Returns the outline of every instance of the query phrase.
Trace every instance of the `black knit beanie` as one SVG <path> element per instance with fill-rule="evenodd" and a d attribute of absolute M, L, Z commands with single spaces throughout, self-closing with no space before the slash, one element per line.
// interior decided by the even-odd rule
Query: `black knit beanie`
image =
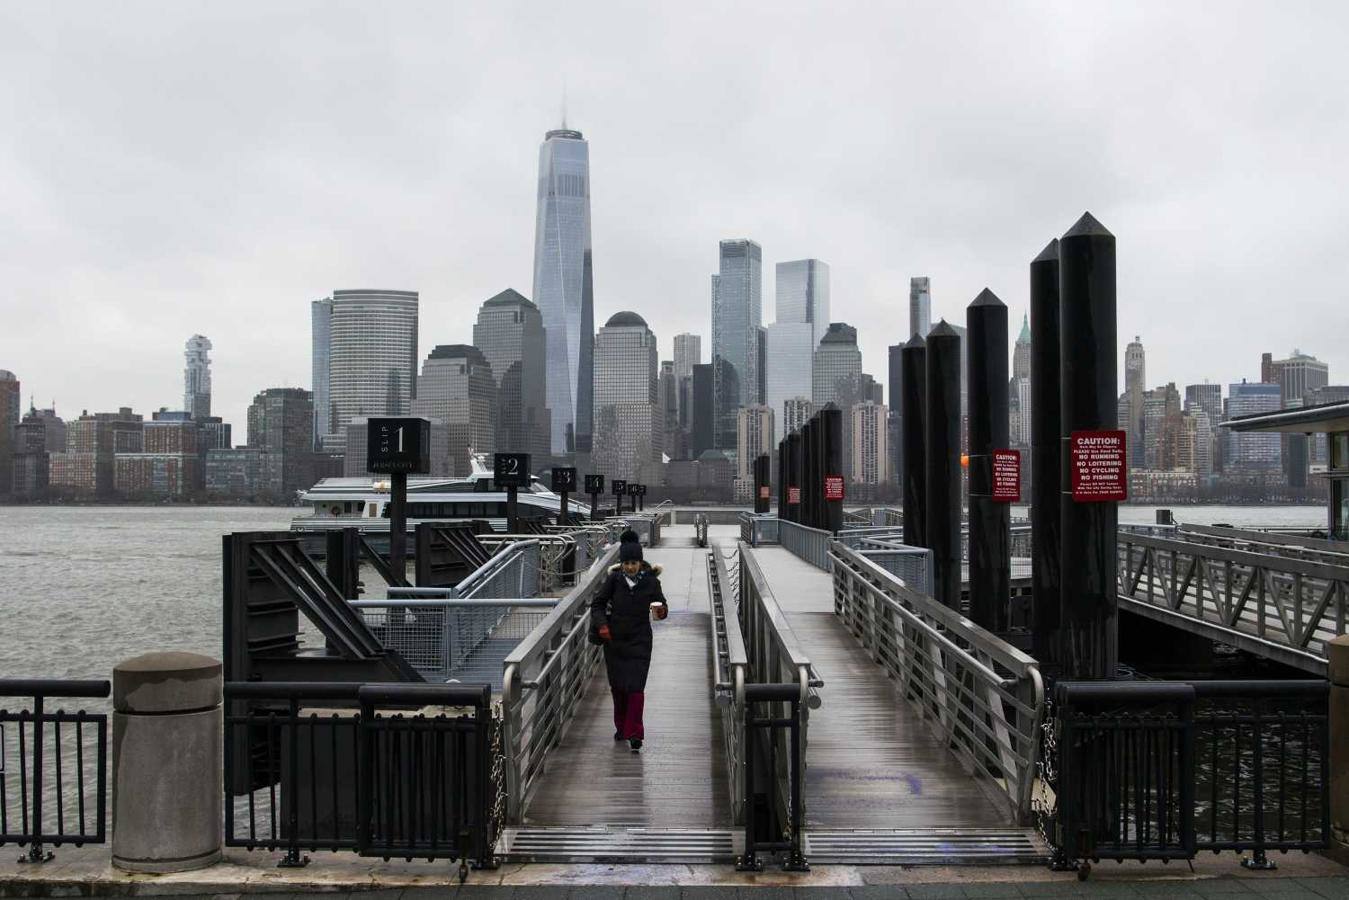
<path fill-rule="evenodd" d="M 620 543 L 619 554 L 620 562 L 637 561 L 641 561 L 643 557 L 642 547 L 638 541 L 627 541 L 625 540 Z"/>

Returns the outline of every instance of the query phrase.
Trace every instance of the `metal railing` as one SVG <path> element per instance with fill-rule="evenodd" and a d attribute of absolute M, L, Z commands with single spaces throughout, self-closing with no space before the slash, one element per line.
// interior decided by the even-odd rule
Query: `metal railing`
<path fill-rule="evenodd" d="M 468 864 L 491 868 L 500 812 L 500 770 L 493 765 L 500 734 L 486 685 L 227 682 L 225 686 L 225 845 L 286 851 L 281 866 L 305 866 L 304 851 L 354 851 L 363 856 L 460 859 L 460 882 L 467 876 Z"/>
<path fill-rule="evenodd" d="M 30 848 L 19 862 L 40 863 L 54 858 L 45 845 L 102 843 L 106 840 L 107 762 L 107 714 L 48 709 L 48 699 L 104 699 L 112 692 L 109 681 L 45 679 L 0 679 L 0 845 L 11 843 Z"/>
<path fill-rule="evenodd" d="M 543 770 L 549 751 L 559 743 L 584 694 L 589 679 L 601 657 L 599 646 L 588 643 L 590 600 L 607 577 L 609 565 L 617 558 L 618 546 L 611 546 L 533 631 L 508 654 L 503 662 L 502 701 L 504 769 L 507 823 L 521 824 L 523 811 Z"/>
<path fill-rule="evenodd" d="M 1345 632 L 1349 613 L 1349 567 L 1191 541 L 1181 532 L 1173 539 L 1121 531 L 1117 538 L 1119 591 L 1122 603 L 1132 611 L 1324 677 L 1327 671 L 1325 642 Z"/>
<path fill-rule="evenodd" d="M 695 538 L 695 542 L 698 547 L 703 548 L 708 547 L 709 529 L 709 524 L 708 517 L 702 513 L 697 513 L 694 518 Z"/>
<path fill-rule="evenodd" d="M 716 550 L 707 553 L 708 583 L 713 626 L 710 645 L 713 676 L 713 698 L 721 717 L 733 823 L 744 825 L 744 771 L 743 742 L 745 686 L 749 681 L 749 663 L 739 623 L 732 583 L 727 573 L 724 561 Z"/>
<path fill-rule="evenodd" d="M 743 722 L 738 758 L 743 766 L 743 818 L 745 825 L 745 851 L 737 867 L 751 871 L 763 867 L 758 854 L 785 852 L 784 869 L 799 870 L 809 868 L 804 854 L 805 806 L 804 788 L 809 709 L 822 705 L 818 689 L 824 685 L 801 646 L 747 544 L 738 544 L 738 616 L 750 676 L 754 683 L 745 687 L 743 706 L 734 712 Z"/>
<path fill-rule="evenodd" d="M 959 614 L 909 586 L 873 560 L 835 540 L 829 549 L 833 562 L 835 611 L 877 663 L 897 681 L 902 696 L 924 719 L 940 741 L 983 777 L 1005 798 L 1008 811 L 1020 821 L 1029 821 L 1044 705 L 1044 686 L 1035 660 Z"/>
<path fill-rule="evenodd" d="M 1054 848 L 1054 866 L 1068 869 L 1087 859 L 1190 859 L 1202 851 L 1252 852 L 1242 864 L 1252 868 L 1274 868 L 1267 851 L 1314 850 L 1330 845 L 1328 687 L 1325 681 L 1218 681 L 1208 682 L 1059 683 L 1055 692 L 1056 715 L 1045 757 L 1054 756 L 1053 806 L 1046 831 Z"/>
<path fill-rule="evenodd" d="M 744 512 L 739 514 L 741 540 L 753 547 L 757 547 L 766 544 L 775 544 L 779 542 L 779 520 L 776 514 L 759 514 Z"/>
<path fill-rule="evenodd" d="M 593 560 L 588 553 L 588 542 L 579 542 L 572 534 L 562 533 L 536 535 L 480 535 L 477 540 L 494 554 L 511 547 L 534 548 L 527 551 L 526 563 L 532 563 L 536 566 L 537 582 L 530 593 L 521 593 L 516 596 L 533 596 L 538 593 L 546 594 L 556 592 L 573 583 L 578 571 L 584 571 Z"/>
<path fill-rule="evenodd" d="M 836 540 L 844 546 L 871 560 L 897 577 L 913 590 L 923 594 L 930 594 L 934 580 L 932 552 L 925 548 L 913 547 L 903 543 L 903 529 L 894 527 L 873 527 L 845 530 L 839 534 Z"/>
<path fill-rule="evenodd" d="M 1185 524 L 1177 527 L 1176 537 L 1187 541 L 1293 559 L 1318 562 L 1340 566 L 1349 566 L 1349 545 L 1342 541 L 1332 541 L 1273 531 L 1194 525 Z"/>
<path fill-rule="evenodd" d="M 780 545 L 802 560 L 824 571 L 828 571 L 829 563 L 828 546 L 834 535 L 824 530 L 812 528 L 785 520 L 779 520 L 779 529 L 778 536 Z"/>

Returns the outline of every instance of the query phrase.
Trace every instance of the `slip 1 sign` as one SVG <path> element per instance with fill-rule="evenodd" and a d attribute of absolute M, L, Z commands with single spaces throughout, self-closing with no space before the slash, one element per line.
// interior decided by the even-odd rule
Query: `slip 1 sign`
<path fill-rule="evenodd" d="M 1097 431 L 1073 431 L 1070 436 L 1071 487 L 1074 502 L 1100 502 L 1127 500 L 1126 436 L 1123 430 L 1101 430 Z"/>
<path fill-rule="evenodd" d="M 992 454 L 992 502 L 1016 503 L 1020 501 L 1021 493 L 1020 484 L 1021 468 L 1020 451 L 1007 449 L 993 449 Z"/>
<path fill-rule="evenodd" d="M 788 488 L 788 494 L 787 501 L 789 505 L 799 505 L 801 502 L 801 488 L 793 486 Z"/>
<path fill-rule="evenodd" d="M 838 475 L 827 475 L 824 481 L 825 501 L 840 501 L 844 499 L 845 494 L 843 477 Z"/>

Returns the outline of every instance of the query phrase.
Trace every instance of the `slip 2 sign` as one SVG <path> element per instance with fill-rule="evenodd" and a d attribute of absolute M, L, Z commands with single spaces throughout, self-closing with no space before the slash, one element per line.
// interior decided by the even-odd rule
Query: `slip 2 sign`
<path fill-rule="evenodd" d="M 1126 434 L 1120 430 L 1100 430 L 1096 431 L 1073 431 L 1070 436 L 1071 488 L 1074 502 L 1095 502 L 1122 501 L 1127 499 Z"/>
<path fill-rule="evenodd" d="M 1021 495 L 1020 479 L 1021 473 L 1020 451 L 1007 449 L 993 449 L 992 454 L 992 502 L 1016 503 L 1020 501 Z"/>
<path fill-rule="evenodd" d="M 844 481 L 843 477 L 839 475 L 826 475 L 824 481 L 825 501 L 840 501 L 845 498 Z"/>

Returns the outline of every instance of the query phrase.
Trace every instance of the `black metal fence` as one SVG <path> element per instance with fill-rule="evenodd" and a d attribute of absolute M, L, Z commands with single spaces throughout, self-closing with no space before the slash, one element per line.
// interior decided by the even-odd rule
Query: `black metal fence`
<path fill-rule="evenodd" d="M 106 840 L 107 762 L 107 714 L 48 708 L 50 698 L 103 699 L 110 695 L 110 682 L 49 679 L 0 679 L 0 844 L 13 843 L 30 848 L 22 861 L 37 863 L 53 858 L 46 845 L 102 843 Z"/>
<path fill-rule="evenodd" d="M 1192 859 L 1200 850 L 1251 852 L 1243 864 L 1253 868 L 1272 868 L 1267 851 L 1310 850 L 1329 846 L 1329 766 L 1328 683 L 1323 681 L 1219 681 L 1209 682 L 1060 683 L 1056 689 L 1057 716 L 1046 749 L 1056 793 L 1048 831 L 1057 867 L 1070 867 L 1089 859 Z"/>
<path fill-rule="evenodd" d="M 226 845 L 286 851 L 282 866 L 305 865 L 304 851 L 353 851 L 365 856 L 461 859 L 460 880 L 467 876 L 468 864 L 491 868 L 500 812 L 499 722 L 492 712 L 489 687 L 481 685 L 286 683 L 227 683 L 225 689 Z"/>
<path fill-rule="evenodd" d="M 784 869 L 791 871 L 809 871 L 804 851 L 804 832 L 803 765 L 805 749 L 802 700 L 798 684 L 748 684 L 744 686 L 745 706 L 744 788 L 745 850 L 736 867 L 743 871 L 759 871 L 764 867 L 759 854 L 785 853 Z"/>

